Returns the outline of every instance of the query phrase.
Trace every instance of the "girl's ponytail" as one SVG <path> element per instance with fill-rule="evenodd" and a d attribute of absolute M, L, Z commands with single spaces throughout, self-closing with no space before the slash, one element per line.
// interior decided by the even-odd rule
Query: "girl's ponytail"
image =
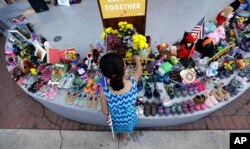
<path fill-rule="evenodd" d="M 110 81 L 110 85 L 114 91 L 118 91 L 124 88 L 123 77 L 113 77 L 115 78 L 111 78 Z"/>

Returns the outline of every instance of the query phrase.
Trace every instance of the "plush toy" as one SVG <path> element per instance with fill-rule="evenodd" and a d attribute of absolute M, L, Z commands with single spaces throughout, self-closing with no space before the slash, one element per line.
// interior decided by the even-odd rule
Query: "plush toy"
<path fill-rule="evenodd" d="M 228 24 L 228 20 L 233 17 L 233 13 L 234 9 L 232 6 L 228 6 L 226 7 L 218 14 L 216 18 L 217 24 L 219 26 L 224 26 Z"/>
<path fill-rule="evenodd" d="M 195 42 L 197 39 L 197 35 L 191 33 L 185 32 L 182 40 L 180 44 L 180 48 L 178 52 L 178 57 L 181 58 L 190 58 L 194 52 L 195 48 Z"/>
<path fill-rule="evenodd" d="M 217 51 L 216 49 L 216 45 L 215 41 L 207 37 L 203 38 L 205 39 L 199 39 L 196 44 L 196 50 L 203 55 L 201 56 L 203 57 L 211 57 L 215 55 Z"/>
<path fill-rule="evenodd" d="M 240 1 L 238 0 L 236 0 L 229 5 L 230 6 L 233 8 L 233 12 L 235 12 L 240 6 Z"/>
<path fill-rule="evenodd" d="M 212 64 L 211 62 L 209 66 L 206 70 L 206 76 L 209 77 L 213 77 L 217 75 L 218 73 L 217 69 L 218 71 L 218 64 L 219 66 L 218 62 L 212 62 Z"/>
<path fill-rule="evenodd" d="M 226 37 L 225 32 L 225 28 L 223 26 L 219 26 L 218 28 L 214 30 L 214 32 L 208 34 L 208 38 L 212 39 L 213 40 L 218 44 L 222 38 L 223 41 Z"/>
<path fill-rule="evenodd" d="M 159 52 L 163 50 L 168 50 L 166 49 L 170 46 L 169 45 L 163 42 L 163 43 L 158 44 L 157 47 L 157 48 Z"/>

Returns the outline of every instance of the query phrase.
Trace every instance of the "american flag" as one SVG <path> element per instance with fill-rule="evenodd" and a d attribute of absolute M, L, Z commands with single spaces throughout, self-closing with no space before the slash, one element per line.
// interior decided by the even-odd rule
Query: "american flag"
<path fill-rule="evenodd" d="M 205 21 L 205 17 L 203 17 L 201 21 L 192 29 L 190 33 L 197 34 L 197 39 L 203 39 L 204 37 L 204 29 Z"/>

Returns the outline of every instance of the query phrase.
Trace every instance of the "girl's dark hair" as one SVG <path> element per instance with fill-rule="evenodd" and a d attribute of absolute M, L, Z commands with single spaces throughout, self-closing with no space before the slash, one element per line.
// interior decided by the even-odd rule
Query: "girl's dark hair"
<path fill-rule="evenodd" d="M 113 53 L 108 53 L 101 58 L 100 63 L 100 67 L 101 71 L 105 77 L 109 78 L 110 80 L 110 85 L 114 91 L 118 91 L 124 88 L 123 77 L 125 72 L 124 71 L 124 63 L 122 58 L 119 54 Z"/>

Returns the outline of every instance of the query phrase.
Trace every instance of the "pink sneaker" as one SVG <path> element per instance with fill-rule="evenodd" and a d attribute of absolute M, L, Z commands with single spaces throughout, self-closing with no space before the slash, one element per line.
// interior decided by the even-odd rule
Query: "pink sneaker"
<path fill-rule="evenodd" d="M 49 87 L 46 93 L 45 94 L 45 98 L 52 100 L 56 98 L 58 92 L 58 88 L 56 87 Z"/>

